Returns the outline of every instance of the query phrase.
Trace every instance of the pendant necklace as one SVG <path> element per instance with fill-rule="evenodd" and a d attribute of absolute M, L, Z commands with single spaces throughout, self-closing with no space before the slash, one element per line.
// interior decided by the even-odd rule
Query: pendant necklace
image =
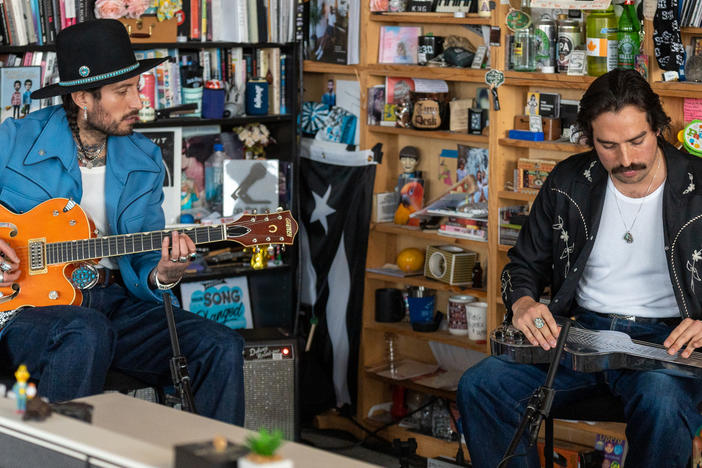
<path fill-rule="evenodd" d="M 646 191 L 646 194 L 643 196 L 638 209 L 630 226 L 628 228 L 625 222 L 621 209 L 619 205 L 616 193 L 615 194 L 615 203 L 617 207 L 620 217 L 625 228 L 625 233 L 623 239 L 626 243 L 631 244 L 634 240 L 630 230 L 632 230 L 640 212 L 645 201 L 645 198 L 650 194 L 650 190 L 655 179 L 659 168 L 661 163 L 661 159 L 659 158 L 657 167 L 653 174 L 653 176 Z"/>
<path fill-rule="evenodd" d="M 101 156 L 102 155 L 106 145 L 106 139 L 102 144 L 96 147 L 89 149 L 83 146 L 84 145 L 79 145 L 78 154 L 79 152 L 79 160 L 82 165 L 90 169 L 95 165 L 102 159 Z"/>

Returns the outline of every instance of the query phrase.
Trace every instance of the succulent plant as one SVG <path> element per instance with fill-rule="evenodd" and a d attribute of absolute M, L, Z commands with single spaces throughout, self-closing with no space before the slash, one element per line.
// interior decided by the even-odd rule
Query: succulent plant
<path fill-rule="evenodd" d="M 261 456 L 268 457 L 273 456 L 278 448 L 281 444 L 283 437 L 283 432 L 277 429 L 270 433 L 265 429 L 261 429 L 257 436 L 250 436 L 246 439 L 246 443 L 250 450 L 254 453 Z"/>

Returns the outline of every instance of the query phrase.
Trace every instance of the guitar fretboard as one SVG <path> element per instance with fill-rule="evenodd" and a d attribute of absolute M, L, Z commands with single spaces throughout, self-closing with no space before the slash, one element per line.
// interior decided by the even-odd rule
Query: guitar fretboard
<path fill-rule="evenodd" d="M 45 245 L 46 264 L 57 264 L 152 251 L 161 249 L 163 239 L 170 236 L 173 231 L 188 235 L 195 244 L 201 244 L 221 241 L 227 238 L 226 225 L 218 225 L 214 226 L 196 227 L 190 228 L 100 237 L 82 240 L 50 243 Z"/>

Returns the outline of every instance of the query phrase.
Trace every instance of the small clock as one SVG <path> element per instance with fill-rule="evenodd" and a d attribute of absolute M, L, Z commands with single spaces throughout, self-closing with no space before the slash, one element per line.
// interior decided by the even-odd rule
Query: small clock
<path fill-rule="evenodd" d="M 473 134 L 480 135 L 485 127 L 486 123 L 486 110 L 478 108 L 469 108 L 468 133 Z"/>

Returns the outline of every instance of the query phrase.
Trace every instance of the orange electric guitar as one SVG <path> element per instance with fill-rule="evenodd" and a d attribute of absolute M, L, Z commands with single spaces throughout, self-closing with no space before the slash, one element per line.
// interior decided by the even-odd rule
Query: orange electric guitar
<path fill-rule="evenodd" d="M 0 288 L 0 312 L 25 307 L 34 307 L 54 305 L 74 305 L 82 303 L 82 293 L 73 283 L 80 283 L 73 274 L 83 266 L 93 266 L 101 258 L 159 250 L 164 237 L 169 236 L 173 230 L 166 230 L 131 234 L 96 237 L 94 224 L 87 214 L 73 201 L 65 198 L 56 198 L 45 201 L 24 214 L 16 214 L 0 206 L 0 237 L 13 247 L 20 259 L 21 277 L 9 288 Z M 225 224 L 174 229 L 187 235 L 197 244 L 202 244 L 230 240 L 247 247 L 265 244 L 292 244 L 299 227 L 288 211 L 279 211 L 274 213 L 244 215 L 236 221 Z"/>

